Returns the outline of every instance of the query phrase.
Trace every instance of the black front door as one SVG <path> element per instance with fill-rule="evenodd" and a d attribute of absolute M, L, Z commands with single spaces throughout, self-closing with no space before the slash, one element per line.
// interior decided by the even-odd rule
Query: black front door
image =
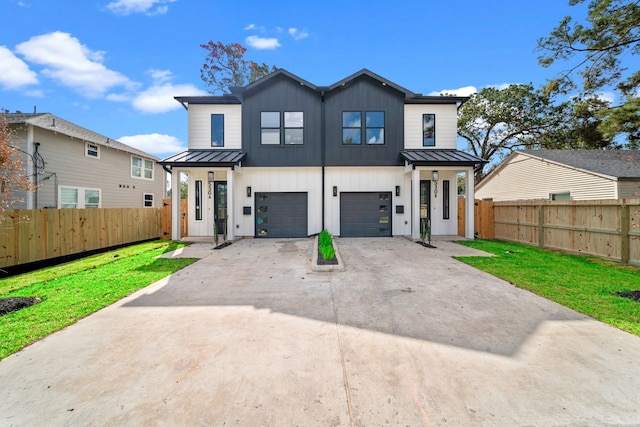
<path fill-rule="evenodd" d="M 226 240 L 227 230 L 227 181 L 214 181 L 214 218 L 217 234 L 224 237 Z"/>

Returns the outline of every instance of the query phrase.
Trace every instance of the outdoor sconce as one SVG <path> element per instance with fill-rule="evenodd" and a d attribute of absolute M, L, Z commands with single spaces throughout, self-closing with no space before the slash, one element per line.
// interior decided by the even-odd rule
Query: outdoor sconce
<path fill-rule="evenodd" d="M 246 193 L 247 197 L 251 197 L 252 193 L 252 190 L 250 186 L 247 186 L 246 189 Z"/>
<path fill-rule="evenodd" d="M 338 192 L 337 187 L 338 186 L 333 186 L 333 196 L 336 197 L 337 197 Z"/>
<path fill-rule="evenodd" d="M 399 197 L 400 195 L 400 186 L 395 186 L 395 195 Z"/>
<path fill-rule="evenodd" d="M 210 171 L 208 173 L 208 198 L 210 199 L 212 198 L 212 194 L 214 179 L 214 172 Z"/>
<path fill-rule="evenodd" d="M 439 176 L 438 171 L 432 171 L 432 181 L 434 184 L 434 197 L 437 198 L 438 187 L 437 185 L 439 178 Z"/>

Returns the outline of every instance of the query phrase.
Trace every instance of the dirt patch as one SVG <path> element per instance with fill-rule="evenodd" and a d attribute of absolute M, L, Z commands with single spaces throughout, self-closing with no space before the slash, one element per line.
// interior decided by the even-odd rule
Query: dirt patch
<path fill-rule="evenodd" d="M 317 265 L 338 265 L 338 262 L 337 257 L 334 256 L 332 259 L 326 260 L 322 257 L 322 255 L 318 249 Z"/>
<path fill-rule="evenodd" d="M 616 292 L 616 295 L 627 298 L 632 299 L 637 302 L 640 302 L 640 290 L 632 290 L 634 291 L 630 291 Z"/>
<path fill-rule="evenodd" d="M 12 297 L 10 298 L 4 298 L 0 299 L 0 316 L 8 314 L 27 307 L 37 304 L 41 299 L 30 297 Z"/>

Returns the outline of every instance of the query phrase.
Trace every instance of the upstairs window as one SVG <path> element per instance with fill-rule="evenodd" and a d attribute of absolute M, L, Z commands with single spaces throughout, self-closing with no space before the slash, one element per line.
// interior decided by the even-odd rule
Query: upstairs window
<path fill-rule="evenodd" d="M 435 146 L 435 114 L 423 114 L 423 146 Z"/>
<path fill-rule="evenodd" d="M 284 112 L 284 143 L 298 145 L 303 144 L 304 140 L 304 116 L 303 112 Z"/>
<path fill-rule="evenodd" d="M 96 144 L 91 143 L 87 142 L 86 144 L 85 142 L 85 156 L 90 157 L 96 158 L 100 158 L 99 146 Z"/>
<path fill-rule="evenodd" d="M 347 111 L 342 113 L 342 145 L 362 145 L 363 143 L 369 145 L 379 145 L 384 144 L 385 112 L 365 112 Z M 362 120 L 363 115 L 365 120 Z"/>
<path fill-rule="evenodd" d="M 261 144 L 266 145 L 278 145 L 282 144 L 289 145 L 300 145 L 304 143 L 304 112 L 284 112 L 281 117 L 281 112 L 261 112 Z"/>
<path fill-rule="evenodd" d="M 131 176 L 135 178 L 140 178 L 144 179 L 153 180 L 153 176 L 154 162 L 150 160 L 135 156 L 131 156 Z"/>
<path fill-rule="evenodd" d="M 261 112 L 261 143 L 265 145 L 280 145 L 280 112 Z"/>
<path fill-rule="evenodd" d="M 211 114 L 211 147 L 224 147 L 224 114 Z"/>

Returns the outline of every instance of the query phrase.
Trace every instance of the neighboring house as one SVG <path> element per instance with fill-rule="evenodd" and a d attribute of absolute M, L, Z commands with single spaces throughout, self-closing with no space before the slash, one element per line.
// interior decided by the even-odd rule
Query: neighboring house
<path fill-rule="evenodd" d="M 6 113 L 9 126 L 15 131 L 14 145 L 24 154 L 24 161 L 29 179 L 37 185 L 37 191 L 18 194 L 23 202 L 13 205 L 13 209 L 59 208 L 161 207 L 166 188 L 164 171 L 154 156 L 79 126 L 48 113 Z"/>
<path fill-rule="evenodd" d="M 548 200 L 583 200 L 640 198 L 640 151 L 636 150 L 524 150 L 513 152 L 476 186 L 476 198 L 498 201 L 543 199 Z"/>
<path fill-rule="evenodd" d="M 188 110 L 188 150 L 159 162 L 172 174 L 172 188 L 178 188 L 180 173 L 188 174 L 189 198 L 188 228 L 190 236 L 212 236 L 216 222 L 218 232 L 231 240 L 240 237 L 306 237 L 326 229 L 336 236 L 410 236 L 417 240 L 428 217 L 431 221 L 433 235 L 457 235 L 457 174 L 464 173 L 468 199 L 473 200 L 473 171 L 483 160 L 457 150 L 457 109 L 468 97 L 423 96 L 412 92 L 367 70 L 362 70 L 330 86 L 317 86 L 281 69 L 242 88 L 231 88 L 232 96 L 175 97 Z M 179 239 L 178 191 L 173 193 L 172 238 Z M 469 203 L 466 212 L 466 237 L 474 238 L 473 203 Z"/>

